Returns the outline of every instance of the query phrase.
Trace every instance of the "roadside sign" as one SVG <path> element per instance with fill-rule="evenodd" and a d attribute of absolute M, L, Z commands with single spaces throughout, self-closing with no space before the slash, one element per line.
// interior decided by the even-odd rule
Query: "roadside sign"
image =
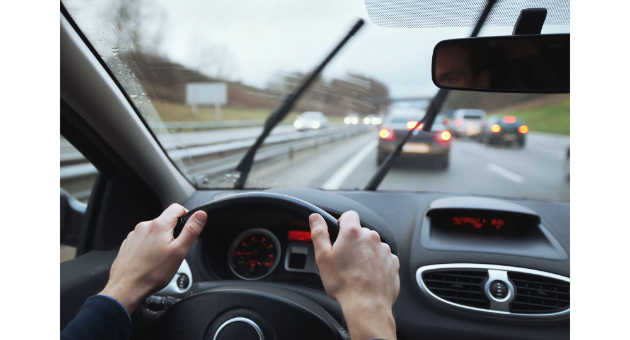
<path fill-rule="evenodd" d="M 186 84 L 186 104 L 192 106 L 193 115 L 197 116 L 197 107 L 200 105 L 215 105 L 215 120 L 221 120 L 220 106 L 227 104 L 227 83 L 215 82 L 213 83 L 190 83 Z"/>

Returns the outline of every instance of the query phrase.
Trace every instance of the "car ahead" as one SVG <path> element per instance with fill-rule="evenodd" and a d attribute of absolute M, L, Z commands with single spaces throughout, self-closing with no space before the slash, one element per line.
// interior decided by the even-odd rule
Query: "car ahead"
<path fill-rule="evenodd" d="M 377 126 L 381 124 L 382 122 L 382 121 L 381 117 L 371 114 L 370 114 L 363 119 L 363 124 L 366 125 L 370 125 Z"/>
<path fill-rule="evenodd" d="M 476 138 L 482 131 L 486 124 L 486 112 L 478 109 L 460 109 L 455 111 L 449 125 L 450 131 L 454 137 L 461 137 Z"/>
<path fill-rule="evenodd" d="M 403 147 L 401 157 L 418 159 L 424 161 L 428 161 L 444 169 L 448 168 L 449 162 L 451 143 L 451 134 L 446 127 L 441 122 L 435 121 L 430 132 L 422 131 L 423 123 L 419 124 L 413 132 L 409 140 Z M 380 165 L 384 161 L 388 154 L 394 151 L 401 138 L 407 133 L 415 127 L 417 122 L 422 119 L 422 115 L 399 114 L 392 114 L 385 119 L 382 127 L 379 131 L 379 137 L 377 157 L 377 164 Z"/>
<path fill-rule="evenodd" d="M 351 113 L 353 114 L 348 114 L 344 119 L 344 124 L 347 125 L 357 125 L 359 122 L 359 118 L 357 114 L 355 114 Z"/>
<path fill-rule="evenodd" d="M 328 120 L 324 114 L 320 112 L 314 111 L 308 111 L 299 115 L 294 122 L 294 126 L 298 131 L 313 130 L 321 129 L 326 127 L 328 123 Z"/>
<path fill-rule="evenodd" d="M 488 124 L 483 130 L 479 137 L 479 141 L 489 145 L 493 144 L 498 145 L 516 145 L 524 148 L 526 136 L 529 130 L 527 126 L 523 124 L 521 120 L 513 116 L 491 116 L 488 120 Z"/>

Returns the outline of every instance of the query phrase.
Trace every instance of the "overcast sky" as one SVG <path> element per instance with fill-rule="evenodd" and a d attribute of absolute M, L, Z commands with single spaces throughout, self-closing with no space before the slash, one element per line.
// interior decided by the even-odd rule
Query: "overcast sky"
<path fill-rule="evenodd" d="M 464 37 L 470 34 L 471 28 L 395 29 L 378 27 L 370 22 L 363 0 L 241 0 L 235 1 L 213 0 L 156 0 L 154 5 L 162 7 L 166 14 L 166 20 L 160 23 L 166 29 L 160 49 L 169 59 L 192 67 L 200 51 L 194 44 L 212 44 L 228 46 L 235 60 L 232 78 L 257 87 L 262 87 L 278 73 L 295 71 L 308 72 L 315 67 L 348 31 L 358 18 L 366 19 L 366 24 L 329 65 L 324 72 L 324 77 L 339 77 L 351 72 L 373 77 L 387 85 L 393 97 L 433 95 L 437 89 L 432 83 L 430 75 L 430 65 L 432 50 L 436 43 L 444 39 Z M 84 9 L 85 15 L 81 17 L 84 25 L 102 15 L 111 4 L 109 0 L 92 1 L 75 0 L 67 1 L 73 9 Z M 513 27 L 493 27 L 483 29 L 481 35 L 510 35 Z M 568 27 L 545 27 L 543 33 L 568 32 Z M 85 34 L 96 44 L 88 32 Z"/>

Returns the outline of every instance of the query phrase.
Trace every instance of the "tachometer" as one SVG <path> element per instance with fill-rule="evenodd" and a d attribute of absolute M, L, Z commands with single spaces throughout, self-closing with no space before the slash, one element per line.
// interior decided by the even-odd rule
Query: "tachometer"
<path fill-rule="evenodd" d="M 280 244 L 276 236 L 272 233 L 265 229 L 258 228 L 247 230 L 236 237 L 229 248 L 228 257 L 229 265 L 234 274 L 243 279 L 248 280 L 256 280 L 267 276 L 275 269 L 279 262 L 281 254 Z"/>

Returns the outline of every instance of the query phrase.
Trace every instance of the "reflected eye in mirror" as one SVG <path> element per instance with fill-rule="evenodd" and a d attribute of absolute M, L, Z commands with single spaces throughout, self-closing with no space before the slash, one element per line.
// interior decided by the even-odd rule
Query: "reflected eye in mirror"
<path fill-rule="evenodd" d="M 569 93 L 570 58 L 569 34 L 558 34 L 556 35 L 540 35 L 489 37 L 447 40 L 441 42 L 434 48 L 432 74 L 434 84 L 441 88 L 490 92 L 545 93 Z"/>

